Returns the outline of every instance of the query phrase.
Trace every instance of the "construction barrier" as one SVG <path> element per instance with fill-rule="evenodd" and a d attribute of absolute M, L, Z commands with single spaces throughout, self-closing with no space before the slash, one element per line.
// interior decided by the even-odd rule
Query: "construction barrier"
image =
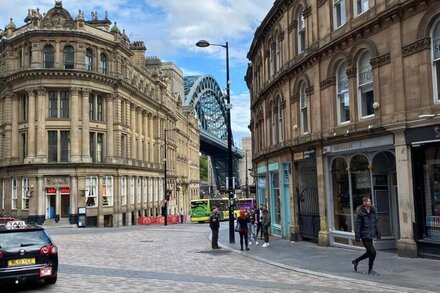
<path fill-rule="evenodd" d="M 164 222 L 164 218 L 162 216 L 158 216 L 157 218 L 156 216 L 156 221 L 154 221 L 158 224 L 163 224 Z"/>
<path fill-rule="evenodd" d="M 143 225 L 145 224 L 145 221 L 146 217 L 139 217 L 138 220 L 138 224 Z"/>

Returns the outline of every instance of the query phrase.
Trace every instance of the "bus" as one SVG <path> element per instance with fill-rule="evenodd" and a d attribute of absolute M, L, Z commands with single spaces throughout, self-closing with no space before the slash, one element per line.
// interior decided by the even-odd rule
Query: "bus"
<path fill-rule="evenodd" d="M 238 218 L 240 213 L 240 210 L 244 210 L 246 211 L 249 209 L 255 209 L 256 207 L 256 203 L 254 198 L 240 198 L 238 199 L 238 203 L 236 206 L 234 210 L 235 217 Z"/>
<path fill-rule="evenodd" d="M 191 204 L 190 213 L 191 222 L 199 222 L 197 223 L 209 222 L 209 220 L 213 206 L 217 206 L 220 216 L 221 220 L 229 220 L 228 199 L 226 198 L 209 198 L 207 199 L 199 199 L 191 200 Z"/>

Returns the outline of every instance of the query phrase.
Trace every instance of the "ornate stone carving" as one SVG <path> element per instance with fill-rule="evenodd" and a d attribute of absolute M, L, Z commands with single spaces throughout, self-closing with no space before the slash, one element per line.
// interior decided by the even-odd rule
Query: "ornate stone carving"
<path fill-rule="evenodd" d="M 314 87 L 313 85 L 305 89 L 305 92 L 307 96 L 312 95 L 314 92 Z"/>
<path fill-rule="evenodd" d="M 401 50 L 403 58 L 408 56 L 416 53 L 426 49 L 430 49 L 431 47 L 431 40 L 428 36 L 428 38 L 424 38 L 417 41 L 413 43 L 403 47 L 402 48 Z"/>
<path fill-rule="evenodd" d="M 290 97 L 290 103 L 292 104 L 296 102 L 300 98 L 300 94 L 298 93 L 294 94 Z"/>
<path fill-rule="evenodd" d="M 39 96 L 44 95 L 45 95 L 47 91 L 46 88 L 42 87 L 38 87 L 40 88 L 37 88 L 37 92 Z"/>
<path fill-rule="evenodd" d="M 56 186 L 62 185 L 67 186 L 69 186 L 70 182 L 70 177 L 68 176 L 46 176 L 44 177 L 45 181 L 45 185 Z"/>
<path fill-rule="evenodd" d="M 303 13 L 304 18 L 306 18 L 312 14 L 312 9 L 310 5 L 309 7 L 304 10 Z"/>
<path fill-rule="evenodd" d="M 317 0 L 317 6 L 318 8 L 325 4 L 325 2 L 328 0 Z"/>
<path fill-rule="evenodd" d="M 83 97 L 88 97 L 92 91 L 92 89 L 90 88 L 82 88 L 82 91 Z"/>
<path fill-rule="evenodd" d="M 336 85 L 336 79 L 333 75 L 333 77 L 330 77 L 320 82 L 320 89 L 322 90 L 328 87 Z"/>
<path fill-rule="evenodd" d="M 27 90 L 26 88 L 27 95 L 30 96 L 34 96 L 35 94 L 36 89 L 34 88 L 28 88 Z"/>
<path fill-rule="evenodd" d="M 372 68 L 376 68 L 382 66 L 391 62 L 390 52 L 381 56 L 379 56 L 370 60 L 370 65 L 371 63 Z"/>
<path fill-rule="evenodd" d="M 293 22 L 289 24 L 288 28 L 288 32 L 290 33 L 296 28 L 295 21 L 293 21 Z"/>
<path fill-rule="evenodd" d="M 285 34 L 283 30 L 278 36 L 278 41 L 280 41 L 284 40 Z"/>
<path fill-rule="evenodd" d="M 80 89 L 81 88 L 73 87 L 70 89 L 71 95 L 73 95 L 78 96 Z"/>
<path fill-rule="evenodd" d="M 355 67 L 351 67 L 347 69 L 346 72 L 348 78 L 356 77 L 357 75 L 357 68 Z"/>
<path fill-rule="evenodd" d="M 45 16 L 44 16 L 42 20 L 42 24 L 43 28 L 74 28 L 74 21 L 67 10 L 64 9 L 61 2 L 56 2 L 54 8 L 50 9 Z"/>

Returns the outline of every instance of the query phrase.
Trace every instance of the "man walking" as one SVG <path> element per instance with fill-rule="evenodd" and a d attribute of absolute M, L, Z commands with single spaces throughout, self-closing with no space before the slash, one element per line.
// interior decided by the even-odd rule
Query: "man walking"
<path fill-rule="evenodd" d="M 220 249 L 222 248 L 218 246 L 218 238 L 220 223 L 220 215 L 218 212 L 218 208 L 215 206 L 213 206 L 212 211 L 210 218 L 210 227 L 212 231 L 212 249 Z"/>
<path fill-rule="evenodd" d="M 355 229 L 355 240 L 357 241 L 361 240 L 366 250 L 364 254 L 357 258 L 352 260 L 353 268 L 357 273 L 358 263 L 364 259 L 369 258 L 368 274 L 374 276 L 380 275 L 373 270 L 373 266 L 376 255 L 376 251 L 373 244 L 373 239 L 377 238 L 377 240 L 381 238 L 377 223 L 378 221 L 378 217 L 374 206 L 372 206 L 370 196 L 366 196 L 362 198 L 362 204 L 356 210 L 357 217 Z"/>
<path fill-rule="evenodd" d="M 267 209 L 267 207 L 268 206 L 264 205 L 262 207 L 262 215 L 261 219 L 263 232 L 264 238 L 264 245 L 263 243 L 262 247 L 268 247 L 270 246 L 269 241 L 269 230 L 271 222 L 270 214 Z"/>

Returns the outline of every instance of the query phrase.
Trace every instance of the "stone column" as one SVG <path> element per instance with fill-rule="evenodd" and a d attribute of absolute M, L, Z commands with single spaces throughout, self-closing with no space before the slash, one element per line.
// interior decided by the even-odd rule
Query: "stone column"
<path fill-rule="evenodd" d="M 114 153 L 114 144 L 113 127 L 114 117 L 113 104 L 113 100 L 115 96 L 116 95 L 112 95 L 108 94 L 106 97 L 107 105 L 106 110 L 107 118 L 106 116 L 107 122 L 106 144 L 106 162 L 109 163 L 113 163 Z"/>
<path fill-rule="evenodd" d="M 37 213 L 38 217 L 37 222 L 41 224 L 43 223 L 48 215 L 47 216 L 46 196 L 44 182 L 44 177 L 40 175 L 38 176 L 37 177 L 37 186 L 34 192 L 35 192 L 35 196 L 37 196 Z"/>
<path fill-rule="evenodd" d="M 70 190 L 70 208 L 69 223 L 72 224 L 76 224 L 78 219 L 77 209 L 78 207 L 78 195 L 79 197 L 78 190 L 78 181 L 76 175 L 72 174 L 70 177 L 70 183 L 71 181 Z"/>
<path fill-rule="evenodd" d="M 82 162 L 91 162 L 92 160 L 90 155 L 89 142 L 89 96 L 91 92 L 91 89 L 84 89 L 83 87 L 82 92 L 82 111 L 81 115 L 82 123 L 82 131 L 81 135 L 82 137 L 81 154 Z"/>
<path fill-rule="evenodd" d="M 136 108 L 135 104 L 131 104 L 130 113 L 130 118 L 131 138 L 131 154 L 130 158 L 133 160 L 133 164 L 135 164 L 136 159 L 137 161 L 137 157 L 136 148 L 137 148 L 136 141 Z"/>
<path fill-rule="evenodd" d="M 137 134 L 138 139 L 137 154 L 138 155 L 137 158 L 139 160 L 139 164 L 142 164 L 143 162 L 143 156 L 142 139 L 142 135 L 143 129 L 142 131 L 143 126 L 142 119 L 142 113 L 141 108 L 138 108 L 137 111 L 137 118 L 138 136 Z"/>
<path fill-rule="evenodd" d="M 76 163 L 81 162 L 80 149 L 80 144 L 79 121 L 79 115 L 80 111 L 79 106 L 79 88 L 72 87 L 71 90 L 71 111 L 70 115 L 71 119 L 71 130 L 70 128 L 71 136 L 71 154 L 70 161 Z M 72 212 L 75 213 L 75 211 Z"/>
<path fill-rule="evenodd" d="M 145 163 L 145 164 L 149 161 L 148 156 L 148 134 L 149 130 L 148 125 L 148 112 L 144 111 L 143 112 L 143 131 L 144 135 L 143 152 L 143 159 Z"/>
<path fill-rule="evenodd" d="M 37 115 L 37 142 L 36 149 L 37 155 L 37 163 L 47 163 L 47 158 L 46 154 L 47 146 L 47 140 L 46 125 L 45 121 L 46 117 L 47 102 L 46 95 L 46 88 L 41 87 L 37 89 L 37 98 L 38 102 Z"/>
<path fill-rule="evenodd" d="M 102 189 L 102 185 L 103 181 L 102 176 L 98 176 L 98 183 L 97 198 L 98 202 L 97 213 L 97 226 L 100 227 L 104 227 L 104 219 L 103 210 Z"/>
<path fill-rule="evenodd" d="M 24 163 L 33 163 L 33 162 L 35 158 L 35 151 L 36 147 L 35 142 L 36 142 L 35 137 L 35 112 L 36 108 L 35 97 L 35 90 L 33 89 L 29 89 L 27 90 L 29 102 L 28 103 L 28 143 L 27 158 L 26 158 Z"/>
<path fill-rule="evenodd" d="M 404 257 L 417 257 L 417 246 L 414 240 L 414 236 L 413 225 L 415 221 L 414 204 L 412 178 L 413 180 L 411 153 L 410 146 L 406 145 L 404 130 L 399 130 L 394 133 L 395 142 L 396 164 L 396 169 L 398 193 L 398 206 L 399 218 L 400 238 L 397 242 L 398 255 Z"/>
<path fill-rule="evenodd" d="M 11 161 L 17 163 L 19 159 L 19 142 L 18 123 L 18 119 L 19 115 L 18 108 L 18 97 L 16 93 L 12 94 L 12 112 L 11 139 Z"/>
<path fill-rule="evenodd" d="M 154 129 L 153 125 L 154 123 L 154 119 L 152 114 L 150 114 L 148 118 L 149 122 L 149 144 L 148 149 L 149 147 L 149 160 L 150 162 L 154 162 Z"/>
<path fill-rule="evenodd" d="M 325 158 L 322 153 L 322 146 L 319 145 L 315 150 L 316 152 L 316 166 L 318 194 L 318 198 L 320 219 L 320 229 L 318 237 L 318 242 L 319 246 L 329 246 L 330 242 L 329 236 L 329 232 L 327 218 L 327 205 L 325 187 L 325 161 L 324 163 Z"/>
<path fill-rule="evenodd" d="M 55 209 L 55 222 L 58 223 L 61 217 L 61 191 L 59 187 L 56 190 L 55 200 L 56 204 Z"/>

